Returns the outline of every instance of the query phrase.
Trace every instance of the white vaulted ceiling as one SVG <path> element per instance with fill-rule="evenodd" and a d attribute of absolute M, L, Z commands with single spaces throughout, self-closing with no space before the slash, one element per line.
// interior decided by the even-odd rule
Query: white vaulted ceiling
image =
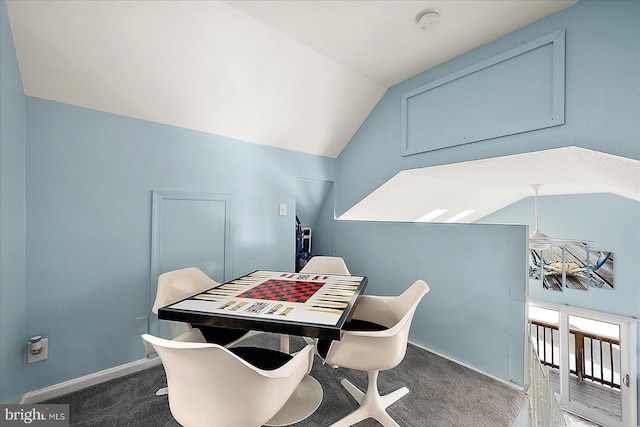
<path fill-rule="evenodd" d="M 25 94 L 88 108 L 232 137 L 240 140 L 336 158 L 381 97 L 389 87 L 571 5 L 577 0 L 482 0 L 384 1 L 380 0 L 284 1 L 108 1 L 6 0 Z M 425 32 L 416 25 L 416 15 L 426 9 L 438 10 L 441 17 L 437 27 Z"/>

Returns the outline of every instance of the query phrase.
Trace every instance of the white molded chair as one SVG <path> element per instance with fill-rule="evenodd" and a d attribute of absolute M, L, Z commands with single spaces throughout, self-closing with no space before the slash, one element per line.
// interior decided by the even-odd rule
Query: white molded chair
<path fill-rule="evenodd" d="M 300 273 L 316 273 L 334 275 L 351 275 L 344 261 L 341 257 L 321 256 L 313 256 L 300 271 Z"/>
<path fill-rule="evenodd" d="M 307 346 L 293 356 L 273 350 L 249 347 L 238 347 L 231 349 L 204 342 L 202 335 L 200 342 L 179 342 L 175 340 L 168 340 L 144 334 L 142 339 L 154 348 L 161 360 L 166 372 L 169 391 L 169 404 L 171 412 L 177 422 L 186 427 L 257 427 L 266 424 L 280 412 L 289 409 L 286 405 L 290 398 L 294 400 L 295 390 L 312 368 L 314 354 L 312 346 Z"/>
<path fill-rule="evenodd" d="M 199 269 L 195 267 L 190 267 L 164 273 L 159 276 L 156 297 L 154 304 L 152 308 L 152 312 L 157 315 L 160 308 L 219 285 L 219 283 L 209 277 Z M 245 337 L 249 331 L 210 326 L 196 325 L 205 337 L 206 341 L 228 347 L 235 344 Z M 192 325 L 179 322 L 171 322 L 172 326 L 172 336 L 177 336 L 186 329 L 190 329 Z"/>
<path fill-rule="evenodd" d="M 405 356 L 411 322 L 418 304 L 429 290 L 429 286 L 422 280 L 418 280 L 399 296 L 393 297 L 371 296 L 359 296 L 352 318 L 346 326 L 340 341 L 320 340 L 317 345 L 317 351 L 327 364 L 368 372 L 368 387 L 365 394 L 346 379 L 342 379 L 341 383 L 358 402 L 360 406 L 357 410 L 332 425 L 332 427 L 343 426 L 350 426 L 360 421 L 372 417 L 386 427 L 399 425 L 384 411 L 388 406 L 398 400 L 410 391 L 405 387 L 380 397 L 377 384 L 379 371 L 391 369 L 398 365 Z"/>
<path fill-rule="evenodd" d="M 162 273 L 158 279 L 156 298 L 151 311 L 157 315 L 160 308 L 219 285 L 219 283 L 213 280 L 196 267 L 191 267 Z M 229 347 L 237 343 L 247 335 L 249 331 L 207 326 L 198 326 L 198 332 L 193 332 L 192 325 L 187 323 L 168 321 L 170 326 L 170 332 L 172 339 L 179 341 L 198 341 L 200 337 L 204 336 L 206 341 Z M 147 357 L 155 352 L 153 347 L 143 340 Z M 155 394 L 162 395 L 167 394 L 167 388 L 161 388 Z"/>

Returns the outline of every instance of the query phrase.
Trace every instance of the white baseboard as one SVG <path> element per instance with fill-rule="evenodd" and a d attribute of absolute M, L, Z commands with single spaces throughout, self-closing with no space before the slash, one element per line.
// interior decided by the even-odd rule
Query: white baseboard
<path fill-rule="evenodd" d="M 25 393 L 20 402 L 22 404 L 31 404 L 40 402 L 80 390 L 84 388 L 137 372 L 155 366 L 160 365 L 161 361 L 158 357 L 154 357 L 140 360 L 108 369 L 71 380 L 34 391 Z M 245 338 L 263 333 L 259 331 L 250 331 Z"/>
<path fill-rule="evenodd" d="M 22 404 L 30 404 L 40 402 L 80 390 L 84 388 L 137 372 L 161 364 L 160 358 L 156 357 L 149 359 L 144 359 L 111 368 L 81 377 L 38 390 L 25 393 L 20 402 Z M 519 386 L 515 384 L 482 371 L 424 346 L 411 342 L 411 344 L 424 349 L 439 356 L 475 371 L 519 390 L 523 392 L 523 387 Z M 250 335 L 256 335 L 259 333 L 254 333 Z"/>
<path fill-rule="evenodd" d="M 25 393 L 20 402 L 22 404 L 31 404 L 40 402 L 80 390 L 84 388 L 127 375 L 161 364 L 160 359 L 156 357 L 151 359 L 144 359 L 118 366 L 101 371 L 34 391 Z"/>

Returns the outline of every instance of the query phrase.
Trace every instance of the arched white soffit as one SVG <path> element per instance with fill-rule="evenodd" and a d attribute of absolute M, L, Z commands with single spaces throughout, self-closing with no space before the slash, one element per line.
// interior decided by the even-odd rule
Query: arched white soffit
<path fill-rule="evenodd" d="M 533 194 L 532 184 L 542 184 L 540 195 L 610 193 L 640 201 L 640 161 L 572 146 L 556 149 L 401 171 L 338 218 L 352 220 L 422 222 L 447 222 L 470 223 Z"/>

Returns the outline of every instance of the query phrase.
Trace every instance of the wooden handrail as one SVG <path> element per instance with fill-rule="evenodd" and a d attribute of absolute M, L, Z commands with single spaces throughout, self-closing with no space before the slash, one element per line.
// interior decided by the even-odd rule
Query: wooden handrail
<path fill-rule="evenodd" d="M 614 377 L 614 368 L 613 345 L 619 345 L 620 341 L 614 338 L 602 336 L 597 334 L 576 329 L 570 329 L 569 333 L 574 335 L 575 349 L 575 360 L 576 370 L 569 370 L 578 377 L 578 382 L 582 382 L 585 378 L 595 382 L 615 388 L 620 388 L 620 384 L 615 382 Z M 540 344 L 540 327 L 542 327 L 543 341 L 545 344 L 541 355 L 538 347 L 536 349 L 542 364 L 555 368 L 559 368 L 559 364 L 555 364 L 553 348 L 553 330 L 559 330 L 559 326 L 556 324 L 535 320 L 528 320 L 531 324 L 536 326 L 536 348 Z M 603 352 L 602 343 L 605 342 L 609 344 L 609 351 L 611 376 L 610 380 L 604 380 L 604 369 Z M 600 360 L 600 377 L 595 377 L 594 372 L 593 345 L 594 341 L 599 342 Z M 585 338 L 587 338 L 590 344 L 589 360 L 591 369 L 591 374 L 586 374 L 585 345 Z M 548 328 L 551 333 L 551 361 L 548 361 L 546 350 L 546 331 Z"/>
<path fill-rule="evenodd" d="M 559 330 L 558 325 L 553 324 L 535 320 L 530 320 L 530 324 L 536 325 L 536 351 L 542 364 L 549 366 L 553 368 L 559 368 L 559 365 L 555 363 L 554 357 L 553 346 L 553 330 Z M 546 331 L 547 329 L 551 330 L 550 341 L 551 339 L 551 360 L 549 361 L 547 356 L 546 349 Z M 542 340 L 545 344 L 542 350 L 542 354 L 540 354 L 539 348 L 537 348 L 540 342 L 540 327 L 542 327 L 542 332 L 543 336 Z"/>

